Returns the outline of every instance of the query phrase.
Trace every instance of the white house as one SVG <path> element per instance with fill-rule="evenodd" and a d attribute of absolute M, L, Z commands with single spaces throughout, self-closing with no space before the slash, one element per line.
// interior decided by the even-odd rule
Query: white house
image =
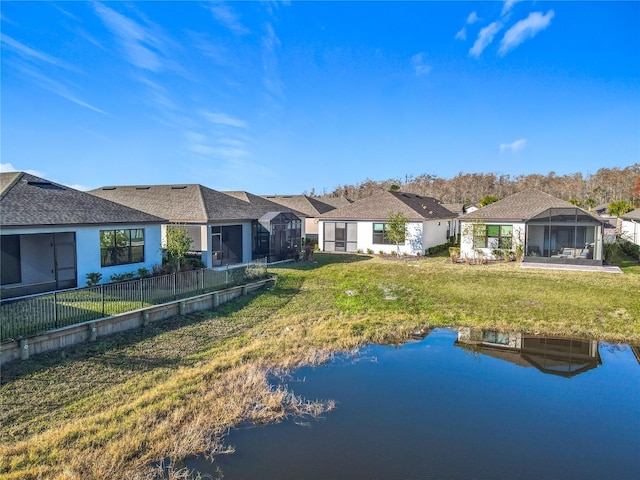
<path fill-rule="evenodd" d="M 621 234 L 622 238 L 638 245 L 640 245 L 640 208 L 637 208 L 625 214 L 620 217 L 621 221 Z"/>
<path fill-rule="evenodd" d="M 150 270 L 162 261 L 161 242 L 161 225 L 164 219 L 22 172 L 0 173 L 0 220 L 1 280 L 0 285 L 2 297 L 6 298 L 84 286 L 90 273 L 102 274 L 101 283 L 109 282 L 111 275 L 135 272 L 142 268 Z"/>
<path fill-rule="evenodd" d="M 543 263 L 567 263 L 591 265 L 602 265 L 603 223 L 599 218 L 567 202 L 540 191 L 532 189 L 517 193 L 461 217 L 461 258 L 476 258 L 480 253 L 486 258 L 496 258 L 497 251 L 522 252 L 524 261 Z"/>
<path fill-rule="evenodd" d="M 384 191 L 320 215 L 318 219 L 318 237 L 320 249 L 326 252 L 351 252 L 394 253 L 399 249 L 399 254 L 416 255 L 423 255 L 427 249 L 448 243 L 455 232 L 453 223 L 457 215 L 445 208 L 435 198 L 399 192 Z M 401 214 L 407 219 L 405 241 L 398 246 L 388 238 L 388 222 L 390 214 Z"/>

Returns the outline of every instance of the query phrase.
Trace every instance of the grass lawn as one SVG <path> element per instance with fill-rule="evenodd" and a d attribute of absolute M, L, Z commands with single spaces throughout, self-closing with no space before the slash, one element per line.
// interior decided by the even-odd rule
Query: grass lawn
<path fill-rule="evenodd" d="M 158 478 L 160 470 L 153 467 L 162 459 L 171 459 L 177 467 L 185 456 L 205 452 L 213 456 L 220 452 L 220 440 L 228 428 L 245 421 L 271 422 L 293 414 L 320 412 L 331 407 L 330 403 L 308 402 L 269 384 L 268 376 L 280 370 L 325 361 L 335 352 L 352 349 L 370 342 L 403 342 L 413 331 L 434 326 L 467 326 L 577 336 L 640 344 L 640 266 L 622 258 L 624 274 L 521 269 L 517 263 L 497 263 L 480 266 L 446 263 L 446 257 L 387 260 L 369 256 L 317 254 L 314 263 L 289 263 L 269 268 L 278 279 L 274 287 L 221 306 L 218 310 L 174 319 L 32 359 L 3 366 L 0 396 L 0 479 L 61 478 Z M 178 479 L 187 473 L 176 467 L 167 476 Z"/>

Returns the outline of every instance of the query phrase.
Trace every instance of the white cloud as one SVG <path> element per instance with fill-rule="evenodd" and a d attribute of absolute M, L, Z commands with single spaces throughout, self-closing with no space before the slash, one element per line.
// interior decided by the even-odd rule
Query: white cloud
<path fill-rule="evenodd" d="M 456 33 L 455 38 L 456 39 L 465 41 L 467 37 L 467 34 L 466 25 L 470 25 L 475 23 L 480 20 L 482 20 L 480 18 L 475 11 L 472 11 L 468 16 L 466 20 L 465 26 L 464 26 Z"/>
<path fill-rule="evenodd" d="M 28 169 L 19 169 L 15 167 L 10 163 L 0 163 L 0 172 L 4 173 L 11 172 L 23 172 L 28 173 L 32 175 L 40 177 L 44 177 L 44 174 L 36 170 Z"/>
<path fill-rule="evenodd" d="M 469 56 L 479 57 L 482 53 L 485 48 L 492 42 L 495 35 L 502 29 L 503 25 L 500 21 L 495 21 L 490 24 L 482 29 L 481 29 L 475 42 L 471 49 L 469 51 Z"/>
<path fill-rule="evenodd" d="M 505 0 L 502 11 L 501 15 L 504 15 L 510 12 L 513 6 L 521 0 Z"/>
<path fill-rule="evenodd" d="M 243 120 L 233 117 L 224 113 L 202 112 L 206 119 L 215 124 L 234 127 L 239 128 L 247 128 L 247 123 Z"/>
<path fill-rule="evenodd" d="M 265 33 L 262 38 L 263 52 L 262 50 L 263 70 L 264 70 L 263 83 L 268 92 L 273 96 L 281 100 L 285 100 L 284 85 L 280 78 L 278 66 L 278 50 L 281 43 L 271 23 L 265 23 Z"/>
<path fill-rule="evenodd" d="M 4 34 L 0 34 L 0 40 L 8 49 L 17 53 L 22 57 L 29 60 L 36 60 L 70 70 L 75 71 L 76 69 L 66 62 L 58 58 L 31 48 L 16 40 Z"/>
<path fill-rule="evenodd" d="M 515 153 L 521 150 L 525 147 L 527 140 L 523 138 L 524 139 L 519 139 L 511 143 L 507 144 L 500 144 L 499 149 L 500 153 L 511 152 Z"/>
<path fill-rule="evenodd" d="M 421 76 L 426 75 L 430 73 L 432 69 L 432 67 L 426 63 L 425 58 L 425 53 L 421 52 L 414 55 L 411 59 L 411 63 L 415 73 L 417 76 Z"/>
<path fill-rule="evenodd" d="M 206 7 L 212 14 L 217 21 L 230 30 L 237 34 L 242 35 L 250 33 L 250 30 L 243 25 L 240 21 L 237 14 L 227 5 L 220 2 L 216 2 Z"/>
<path fill-rule="evenodd" d="M 157 72 L 162 69 L 164 63 L 159 54 L 163 41 L 149 29 L 141 25 L 129 18 L 99 3 L 95 3 L 94 8 L 96 13 L 107 27 L 112 32 L 123 47 L 124 53 L 130 63 L 139 68 Z"/>
<path fill-rule="evenodd" d="M 498 53 L 502 56 L 519 45 L 525 40 L 533 37 L 539 32 L 545 29 L 549 26 L 554 14 L 554 10 L 550 10 L 544 15 L 540 12 L 533 12 L 525 19 L 518 22 L 507 31 L 502 39 Z"/>

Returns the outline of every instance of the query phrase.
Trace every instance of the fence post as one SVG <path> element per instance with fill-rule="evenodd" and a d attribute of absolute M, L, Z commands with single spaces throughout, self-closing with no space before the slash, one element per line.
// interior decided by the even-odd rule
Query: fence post
<path fill-rule="evenodd" d="M 229 265 L 226 266 L 225 275 L 225 286 L 228 285 L 229 281 L 228 283 L 229 269 Z"/>
<path fill-rule="evenodd" d="M 140 294 L 141 308 L 145 307 L 144 306 L 144 290 L 143 292 L 144 286 L 143 279 L 141 278 L 139 279 L 140 289 Z"/>
<path fill-rule="evenodd" d="M 58 327 L 58 310 L 57 305 L 58 307 L 57 296 L 57 292 L 54 291 L 53 297 L 54 299 L 54 323 L 55 327 Z"/>
<path fill-rule="evenodd" d="M 29 346 L 26 339 L 22 339 L 19 343 L 20 349 L 20 356 L 21 360 L 27 360 L 29 357 Z"/>
<path fill-rule="evenodd" d="M 173 295 L 174 301 L 177 297 L 177 272 L 173 273 Z"/>
<path fill-rule="evenodd" d="M 201 293 L 204 292 L 204 269 L 201 269 L 197 272 L 199 272 L 200 282 L 200 291 Z"/>
<path fill-rule="evenodd" d="M 105 315 L 105 300 L 104 289 L 104 285 L 100 285 L 101 302 L 102 306 L 102 317 L 106 316 Z"/>

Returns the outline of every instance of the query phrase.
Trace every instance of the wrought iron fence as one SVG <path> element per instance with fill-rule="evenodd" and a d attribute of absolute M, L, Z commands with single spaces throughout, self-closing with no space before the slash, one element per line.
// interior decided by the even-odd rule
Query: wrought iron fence
<path fill-rule="evenodd" d="M 259 266 L 246 266 L 223 270 L 203 269 L 114 283 L 37 295 L 15 299 L 8 299 L 0 302 L 0 341 L 18 338 L 73 324 L 96 319 L 166 302 L 242 284 L 266 275 L 266 265 Z"/>

